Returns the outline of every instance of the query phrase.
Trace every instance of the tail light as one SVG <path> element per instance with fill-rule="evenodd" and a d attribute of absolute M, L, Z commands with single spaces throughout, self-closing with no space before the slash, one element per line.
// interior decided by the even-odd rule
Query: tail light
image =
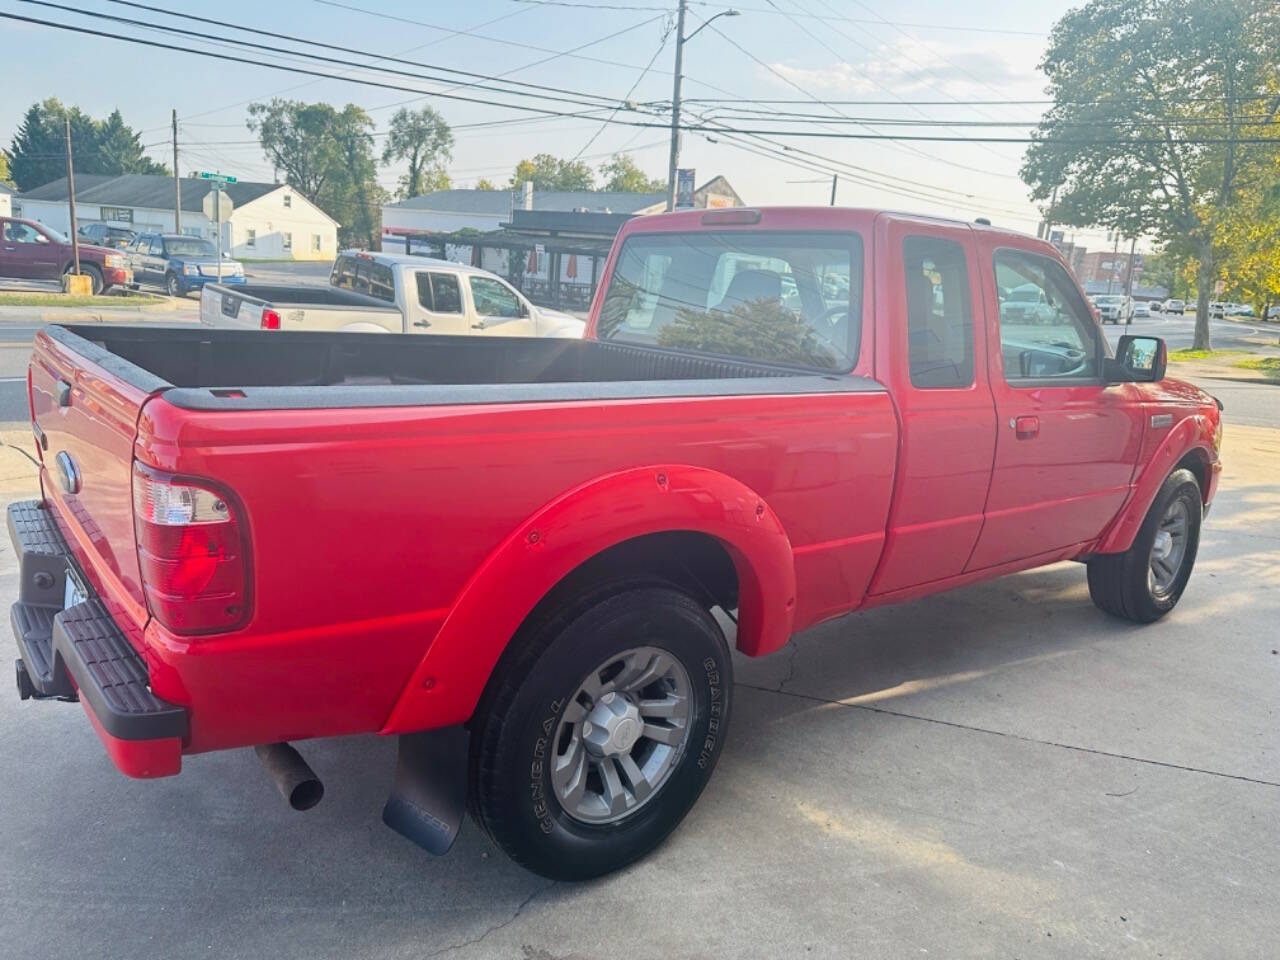
<path fill-rule="evenodd" d="M 275 309 L 263 309 L 261 314 L 260 325 L 260 329 L 271 330 L 279 330 L 281 326 L 281 319 L 280 315 Z"/>
<path fill-rule="evenodd" d="M 247 538 L 237 508 L 226 495 L 205 481 L 173 477 L 135 463 L 133 475 L 134 519 L 142 583 L 151 613 L 165 627 L 176 634 L 197 634 L 231 630 L 245 623 L 249 614 Z"/>

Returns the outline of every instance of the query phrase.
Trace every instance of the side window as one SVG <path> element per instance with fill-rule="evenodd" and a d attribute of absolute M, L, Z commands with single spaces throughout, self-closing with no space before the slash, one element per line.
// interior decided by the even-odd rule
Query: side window
<path fill-rule="evenodd" d="M 150 255 L 155 256 L 164 256 L 164 246 L 162 238 L 157 236 L 152 239 L 150 246 Z"/>
<path fill-rule="evenodd" d="M 461 314 L 463 310 L 458 276 L 451 274 L 431 273 L 429 277 L 433 293 L 434 311 L 438 313 Z"/>
<path fill-rule="evenodd" d="M 908 236 L 903 241 L 903 259 L 905 268 L 910 380 L 914 387 L 928 389 L 966 387 L 973 383 L 974 369 L 973 325 L 966 258 L 960 243 L 936 237 Z"/>
<path fill-rule="evenodd" d="M 247 228 L 245 242 L 246 247 L 252 248 L 256 247 L 256 229 L 251 228 Z"/>
<path fill-rule="evenodd" d="M 994 260 L 1000 324 L 1002 364 L 1006 382 L 1016 386 L 1021 381 L 1041 381 L 1059 378 L 1094 379 L 1098 376 L 1099 348 L 1099 331 L 1075 284 L 1058 263 L 1049 258 L 1008 250 L 997 251 Z"/>
<path fill-rule="evenodd" d="M 514 318 L 523 315 L 520 302 L 512 291 L 500 282 L 491 278 L 476 276 L 469 277 L 471 291 L 477 313 L 483 316 Z"/>

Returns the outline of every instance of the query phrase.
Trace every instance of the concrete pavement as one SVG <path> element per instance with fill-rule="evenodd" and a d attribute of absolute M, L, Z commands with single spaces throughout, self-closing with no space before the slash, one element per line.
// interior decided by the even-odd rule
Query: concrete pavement
<path fill-rule="evenodd" d="M 687 821 L 655 855 L 615 876 L 588 885 L 551 884 L 513 867 L 469 822 L 449 856 L 434 860 L 382 826 L 378 819 L 394 765 L 394 743 L 368 737 L 310 743 L 302 747 L 329 788 L 324 803 L 304 816 L 285 809 L 249 750 L 189 758 L 181 778 L 131 782 L 114 772 L 78 706 L 0 700 L 0 919 L 5 955 L 56 958 L 510 958 L 520 960 L 715 958 L 1102 957 L 1271 958 L 1280 939 L 1275 899 L 1280 842 L 1280 758 L 1276 690 L 1280 675 L 1280 431 L 1240 425 L 1228 405 L 1223 487 L 1203 533 L 1199 563 L 1180 607 L 1162 623 L 1143 628 L 1111 620 L 1091 607 L 1080 565 L 1062 564 L 903 606 L 869 611 L 808 631 L 772 659 L 738 662 L 735 714 L 719 770 Z M 27 433 L 0 436 L 0 491 L 6 500 L 33 492 Z M 0 546 L 0 602 L 11 603 L 16 587 L 8 542 Z"/>

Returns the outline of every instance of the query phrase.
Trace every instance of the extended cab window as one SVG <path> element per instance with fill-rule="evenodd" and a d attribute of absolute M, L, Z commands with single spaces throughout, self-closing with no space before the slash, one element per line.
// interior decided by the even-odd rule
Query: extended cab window
<path fill-rule="evenodd" d="M 1000 250 L 994 256 L 1003 367 L 1006 382 L 1016 386 L 1021 381 L 1040 381 L 1058 378 L 1094 379 L 1098 376 L 1099 348 L 1099 331 L 1074 283 L 1060 264 L 1050 258 L 1009 250 Z"/>
<path fill-rule="evenodd" d="M 462 310 L 460 290 L 457 277 L 451 274 L 433 273 L 419 271 L 416 275 L 419 303 L 426 310 L 436 313 L 461 314 Z"/>
<path fill-rule="evenodd" d="M 624 242 L 611 275 L 598 324 L 598 338 L 684 349 L 746 359 L 831 370 L 849 370 L 853 365 L 860 339 L 862 246 L 857 235 L 766 232 L 636 234 Z"/>
<path fill-rule="evenodd" d="M 952 388 L 969 386 L 973 381 L 973 328 L 965 253 L 960 243 L 936 237 L 908 236 L 903 241 L 903 257 L 905 270 L 910 380 L 916 388 Z"/>

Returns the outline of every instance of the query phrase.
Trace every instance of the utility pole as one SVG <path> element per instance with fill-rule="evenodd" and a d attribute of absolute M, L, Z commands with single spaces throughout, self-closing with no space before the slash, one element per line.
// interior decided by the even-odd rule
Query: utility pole
<path fill-rule="evenodd" d="M 222 183 L 216 180 L 213 185 L 215 208 L 217 267 L 216 265 L 217 281 L 221 284 L 222 274 L 222 227 L 221 209 Z"/>
<path fill-rule="evenodd" d="M 181 218 L 181 187 L 179 167 L 178 144 L 178 127 L 176 113 L 176 109 L 172 109 L 173 150 L 174 181 L 175 191 L 175 227 L 174 231 L 177 235 L 182 233 Z"/>
<path fill-rule="evenodd" d="M 72 244 L 74 272 L 77 277 L 81 274 L 77 232 L 78 228 L 75 204 L 75 192 L 71 140 L 71 132 L 69 115 L 64 119 L 65 125 L 65 151 L 69 200 L 70 232 Z"/>
<path fill-rule="evenodd" d="M 669 158 L 667 212 L 674 211 L 676 202 L 677 172 L 679 160 L 679 150 L 682 71 L 685 20 L 687 5 L 686 0 L 679 0 L 677 19 L 671 123 L 671 137 Z"/>
<path fill-rule="evenodd" d="M 1120 234 L 1117 229 L 1114 234 L 1113 256 L 1108 274 L 1108 280 L 1107 295 L 1112 293 L 1116 269 L 1116 259 L 1118 256 L 1118 246 L 1120 238 Z"/>
<path fill-rule="evenodd" d="M 1052 192 L 1049 208 L 1046 213 L 1045 234 L 1044 240 L 1048 242 L 1052 243 L 1052 214 L 1056 204 L 1057 186 L 1055 186 Z"/>
<path fill-rule="evenodd" d="M 1134 266 L 1134 260 L 1136 249 L 1136 236 L 1131 239 L 1131 246 L 1126 273 L 1126 278 L 1125 293 L 1126 297 L 1132 297 Z M 1126 323 L 1130 322 L 1126 319 Z"/>
<path fill-rule="evenodd" d="M 838 175 L 834 174 L 832 176 L 831 195 L 830 206 L 834 207 L 836 204 L 836 195 L 837 191 Z"/>

